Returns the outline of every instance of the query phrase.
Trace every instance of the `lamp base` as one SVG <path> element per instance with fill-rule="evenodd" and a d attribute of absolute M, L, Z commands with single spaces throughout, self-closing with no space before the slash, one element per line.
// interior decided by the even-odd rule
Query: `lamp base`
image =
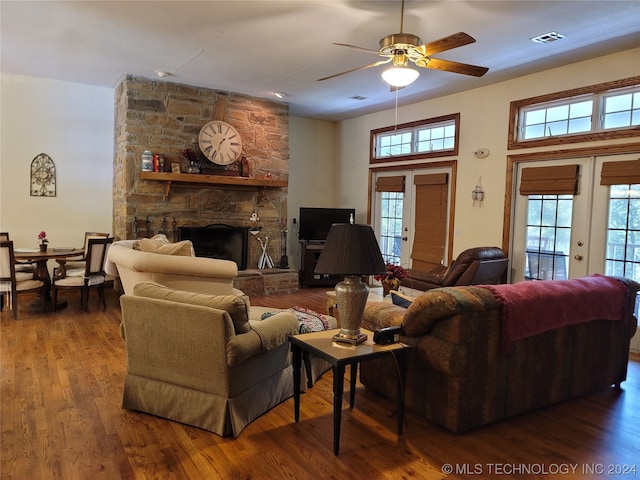
<path fill-rule="evenodd" d="M 351 335 L 339 333 L 332 337 L 332 341 L 341 343 L 345 343 L 353 345 L 357 345 L 367 340 L 368 336 L 362 333 L 359 333 L 355 335 Z"/>

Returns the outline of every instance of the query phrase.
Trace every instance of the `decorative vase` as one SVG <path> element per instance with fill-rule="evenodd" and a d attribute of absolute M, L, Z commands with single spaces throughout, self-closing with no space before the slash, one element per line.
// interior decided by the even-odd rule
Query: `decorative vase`
<path fill-rule="evenodd" d="M 46 243 L 42 243 L 39 245 L 40 251 L 40 252 L 44 252 L 43 253 L 47 251 L 47 245 Z"/>
<path fill-rule="evenodd" d="M 200 168 L 197 162 L 195 161 L 190 161 L 189 165 L 187 169 L 187 173 L 194 174 L 199 174 L 200 172 Z"/>
<path fill-rule="evenodd" d="M 381 281 L 383 288 L 383 296 L 385 296 L 392 290 L 398 290 L 398 289 L 400 285 L 400 280 L 396 278 L 386 278 Z"/>

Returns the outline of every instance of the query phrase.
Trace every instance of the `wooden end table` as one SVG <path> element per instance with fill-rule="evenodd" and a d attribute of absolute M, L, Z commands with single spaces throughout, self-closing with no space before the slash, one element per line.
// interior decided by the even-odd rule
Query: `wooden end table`
<path fill-rule="evenodd" d="M 339 450 L 340 432 L 345 366 L 351 365 L 350 386 L 350 408 L 354 407 L 358 363 L 393 355 L 398 364 L 397 393 L 397 430 L 398 436 L 402 434 L 404 419 L 404 388 L 406 377 L 406 356 L 411 347 L 402 343 L 397 343 L 386 345 L 379 345 L 372 343 L 373 332 L 363 329 L 362 332 L 368 335 L 368 339 L 363 343 L 355 346 L 342 343 L 333 342 L 332 338 L 340 329 L 334 329 L 325 331 L 289 336 L 293 355 L 294 393 L 294 415 L 296 423 L 299 423 L 300 409 L 300 375 L 303 352 L 315 355 L 327 361 L 332 365 L 333 375 L 334 415 L 334 454 L 338 456 Z"/>

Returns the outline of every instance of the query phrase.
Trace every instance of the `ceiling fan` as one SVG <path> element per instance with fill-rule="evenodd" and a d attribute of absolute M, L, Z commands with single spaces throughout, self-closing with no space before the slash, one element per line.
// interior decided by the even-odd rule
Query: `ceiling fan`
<path fill-rule="evenodd" d="M 342 43 L 333 43 L 336 45 L 355 49 L 380 56 L 384 59 L 359 67 L 318 79 L 317 81 L 323 81 L 357 71 L 391 63 L 393 66 L 385 70 L 382 74 L 383 79 L 393 87 L 400 88 L 412 83 L 420 74 L 417 70 L 408 67 L 409 60 L 419 67 L 448 71 L 455 73 L 481 77 L 489 70 L 488 68 L 452 61 L 433 58 L 432 55 L 476 42 L 474 38 L 465 33 L 460 32 L 423 45 L 418 35 L 403 33 L 404 0 L 402 0 L 401 10 L 400 33 L 391 34 L 382 38 L 379 43 L 380 47 L 379 51 Z"/>

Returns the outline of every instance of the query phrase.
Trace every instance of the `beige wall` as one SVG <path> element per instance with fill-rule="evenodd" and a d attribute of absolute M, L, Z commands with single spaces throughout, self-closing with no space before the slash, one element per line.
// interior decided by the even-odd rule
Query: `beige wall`
<path fill-rule="evenodd" d="M 54 245 L 76 245 L 86 230 L 112 230 L 113 90 L 65 82 L 3 75 L 1 79 L 0 229 L 10 231 L 18 246 L 35 246 L 37 233 L 45 228 Z M 458 157 L 458 182 L 456 227 L 461 234 L 454 239 L 454 255 L 466 248 L 479 244 L 500 244 L 502 236 L 503 202 L 504 198 L 508 110 L 510 101 L 532 96 L 636 75 L 640 48 L 477 89 L 399 108 L 398 123 L 457 112 L 461 113 L 460 153 Z M 294 117 L 290 118 L 290 185 L 288 191 L 288 253 L 292 266 L 298 267 L 297 235 L 292 223 L 300 206 L 332 206 L 357 208 L 357 222 L 366 221 L 369 144 L 369 133 L 371 129 L 393 124 L 395 111 L 390 110 L 337 123 Z M 41 152 L 49 153 L 58 167 L 58 196 L 54 198 L 29 197 L 29 168 L 31 160 Z M 470 193 L 481 174 L 486 197 L 483 208 L 473 208 Z M 483 160 L 476 159 L 471 152 L 481 147 L 491 149 L 491 155 Z M 447 74 L 442 72 L 424 72 L 428 75 Z"/>
<path fill-rule="evenodd" d="M 567 66 L 399 108 L 398 124 L 460 112 L 460 147 L 458 157 L 446 157 L 458 161 L 455 227 L 458 233 L 454 238 L 453 257 L 465 249 L 480 245 L 502 245 L 503 209 L 505 193 L 505 174 L 507 155 L 529 152 L 530 150 L 507 151 L 508 112 L 511 101 L 637 75 L 640 58 L 640 48 L 629 51 Z M 369 158 L 369 137 L 371 129 L 394 125 L 395 111 L 390 110 L 341 122 L 338 126 L 338 150 L 336 170 L 337 195 L 341 205 L 352 205 L 360 212 L 366 211 Z M 481 175 L 486 198 L 482 208 L 472 206 L 471 193 Z M 487 148 L 491 151 L 489 158 L 477 159 L 471 153 L 479 148 Z M 422 75 L 447 75 L 447 73 L 426 71 Z M 624 143 L 630 140 L 622 140 L 607 143 Z M 589 145 L 598 145 L 608 142 L 593 142 Z M 365 221 L 364 216 L 357 221 Z"/>
<path fill-rule="evenodd" d="M 114 122 L 113 90 L 79 84 L 3 74 L 0 80 L 0 231 L 9 231 L 16 247 L 36 248 L 38 232 L 45 230 L 52 246 L 82 246 L 85 231 L 112 231 L 113 126 Z M 40 153 L 47 153 L 55 163 L 57 172 L 57 197 L 30 197 L 30 162 Z"/>
<path fill-rule="evenodd" d="M 300 207 L 342 207 L 336 194 L 336 186 L 333 180 L 335 175 L 336 163 L 335 137 L 336 123 L 297 117 L 289 117 L 289 146 L 290 150 L 289 173 L 288 202 L 288 224 L 287 251 L 290 267 L 300 269 L 300 253 L 297 224 L 292 223 L 294 218 L 298 221 Z"/>

